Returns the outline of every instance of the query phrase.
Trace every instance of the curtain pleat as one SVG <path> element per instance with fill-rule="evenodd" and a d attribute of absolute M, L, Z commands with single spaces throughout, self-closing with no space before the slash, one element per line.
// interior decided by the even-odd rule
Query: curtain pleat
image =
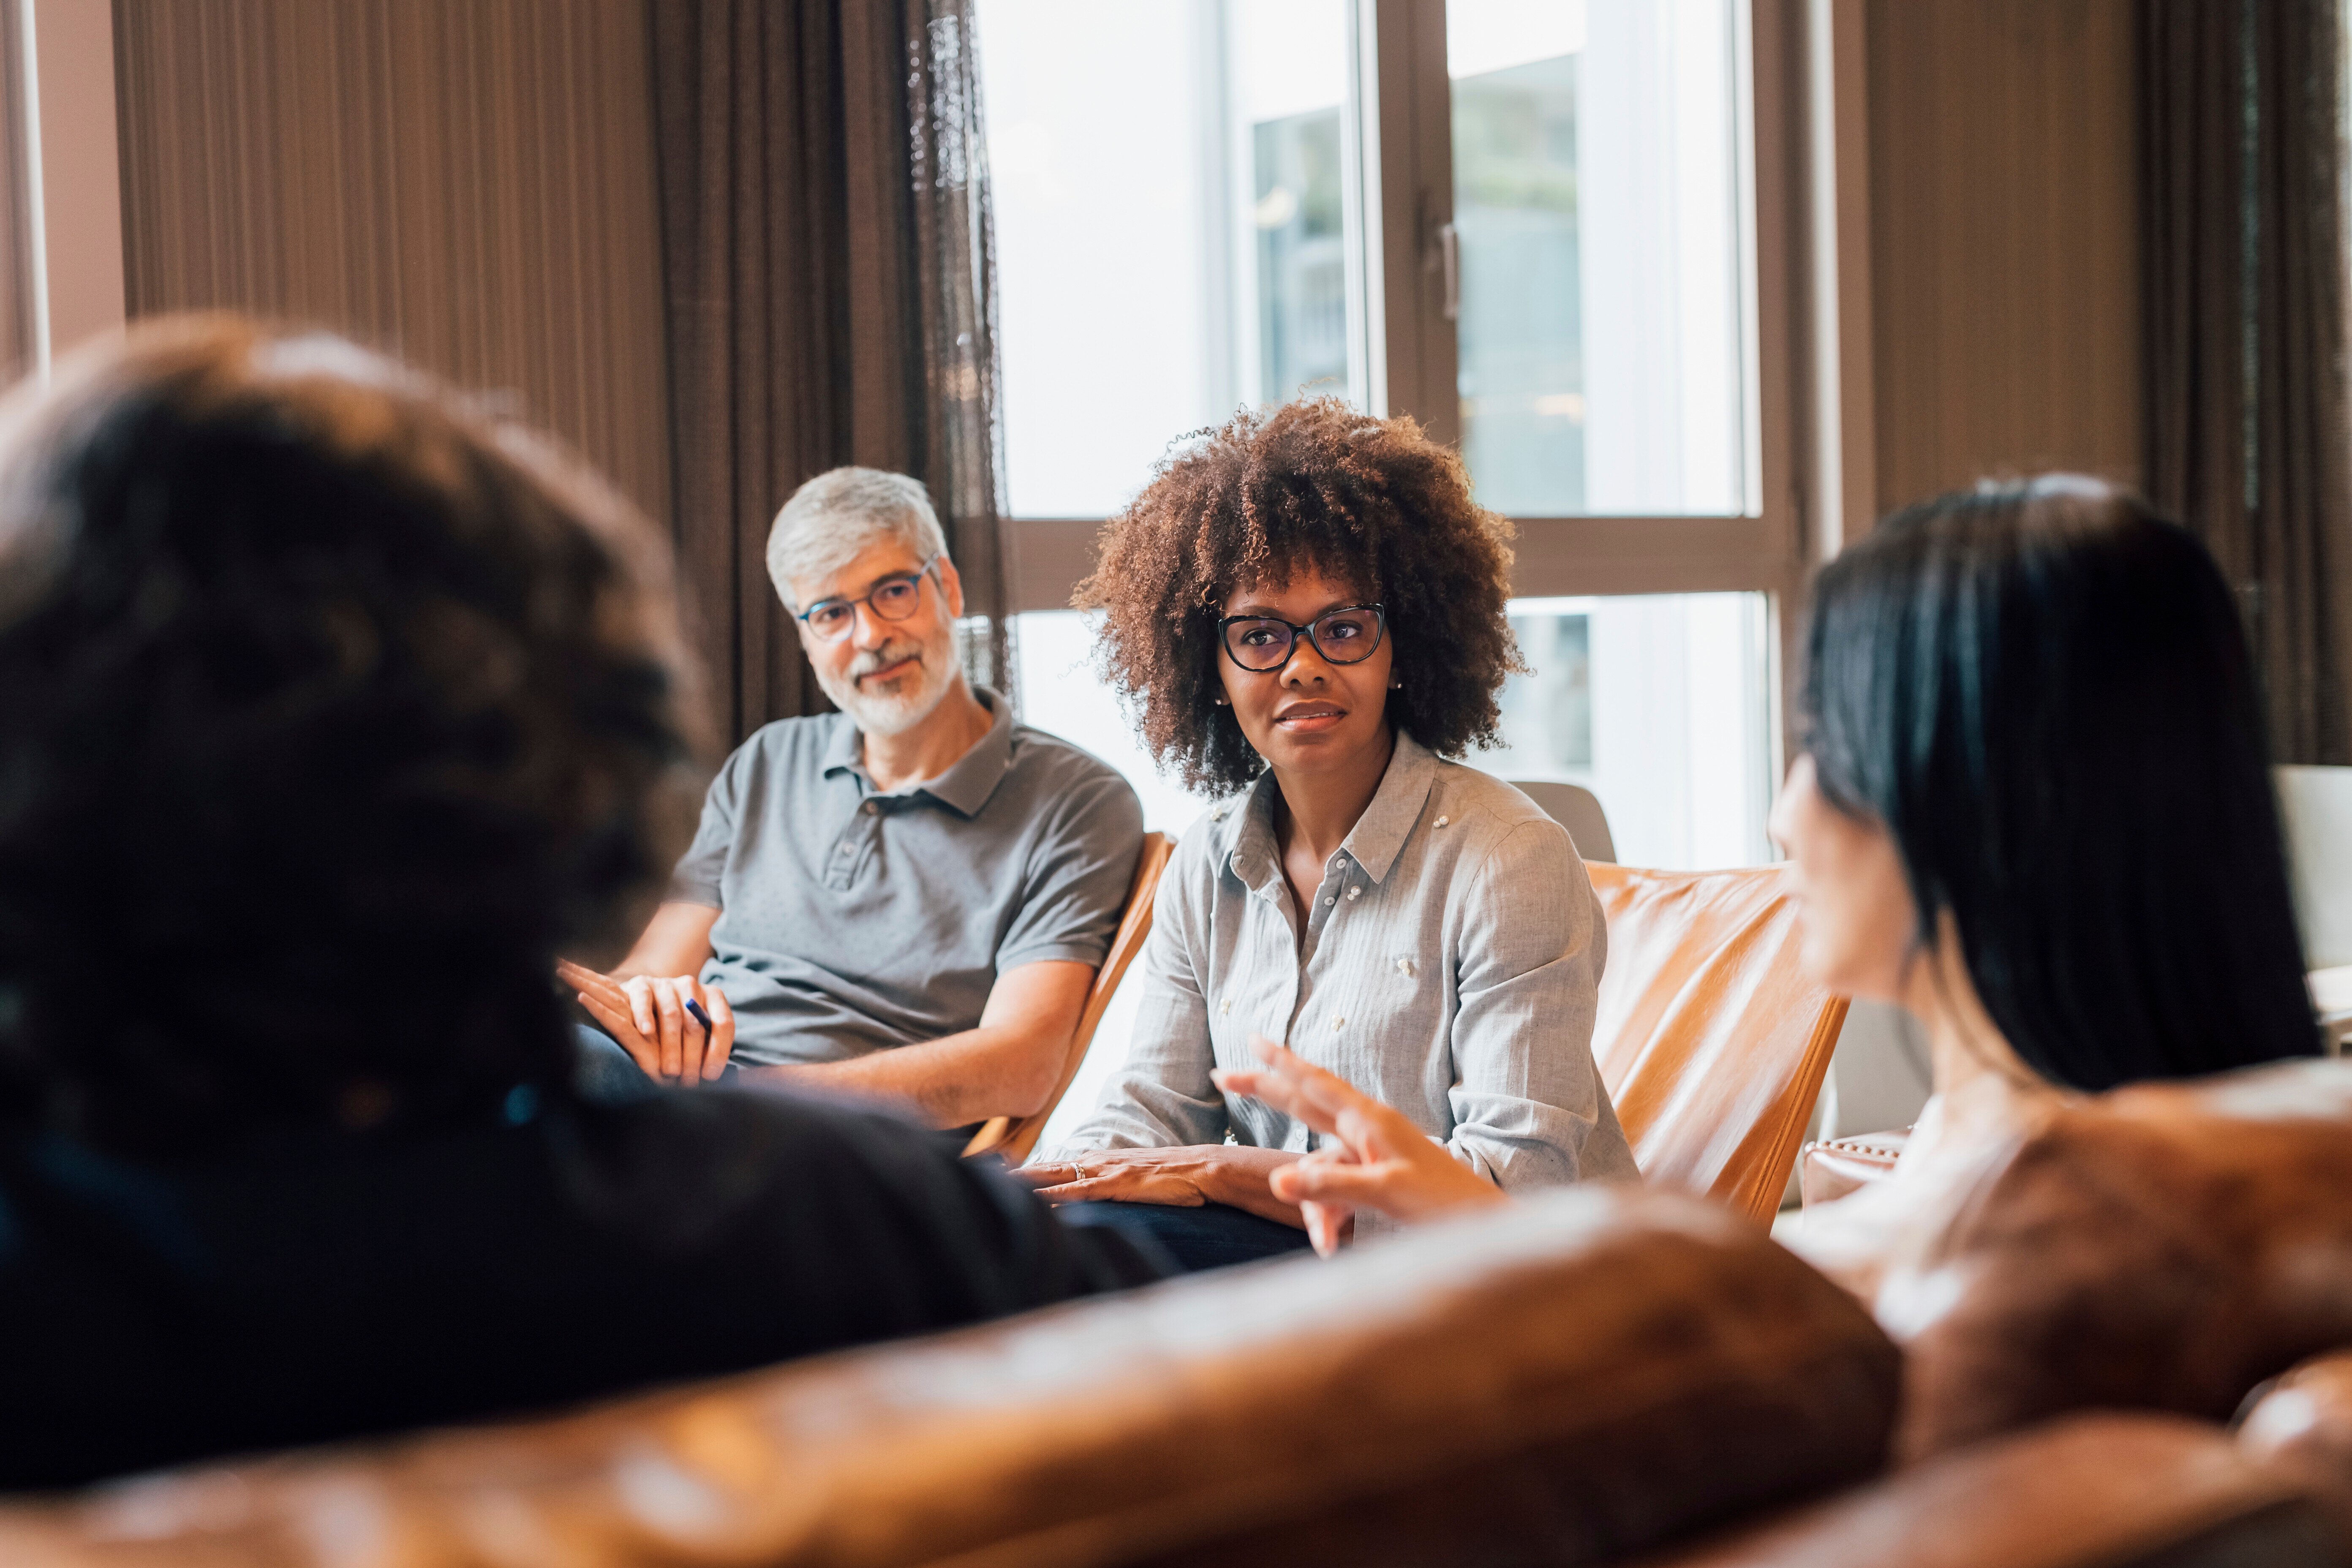
<path fill-rule="evenodd" d="M 2150 499 L 2200 532 L 2237 589 L 2263 684 L 2273 750 L 2280 762 L 2352 764 L 2352 396 L 2347 396 L 2340 20 L 2335 0 L 2144 0 L 2140 10 L 2147 462 Z"/>
<path fill-rule="evenodd" d="M 22 57 L 22 5 L 30 0 L 0 0 L 0 386 L 11 384 L 34 368 L 37 354 L 34 336 L 29 174 Z"/>
<path fill-rule="evenodd" d="M 222 308 L 332 328 L 421 364 L 567 439 L 650 513 L 663 513 L 671 489 L 643 0 L 116 0 L 113 9 L 126 293 L 131 316 Z"/>
<path fill-rule="evenodd" d="M 967 589 L 967 614 L 990 619 L 965 654 L 974 677 L 1010 689 L 1004 631 L 1007 597 L 995 393 L 992 260 L 970 0 L 812 0 L 787 5 L 749 0 L 668 0 L 649 9 L 676 458 L 672 512 L 693 634 L 711 670 L 719 720 L 738 740 L 773 719 L 820 710 L 824 703 L 764 570 L 764 540 L 776 510 L 802 481 L 851 462 L 912 474 L 929 487 Z"/>

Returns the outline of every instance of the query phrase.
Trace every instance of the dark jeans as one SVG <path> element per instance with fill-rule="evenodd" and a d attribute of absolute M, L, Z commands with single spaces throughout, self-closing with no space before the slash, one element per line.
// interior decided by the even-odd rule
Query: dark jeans
<path fill-rule="evenodd" d="M 1093 1201 L 1065 1205 L 1055 1211 L 1064 1224 L 1076 1226 L 1105 1226 L 1129 1235 L 1146 1234 L 1181 1272 L 1202 1271 L 1312 1249 L 1305 1231 L 1223 1205 L 1213 1204 L 1187 1207 L 1120 1202 Z"/>
<path fill-rule="evenodd" d="M 573 1084 L 584 1099 L 605 1104 L 624 1104 L 651 1097 L 659 1087 L 613 1038 L 593 1025 L 582 1024 L 577 1026 L 578 1054 Z M 960 1152 L 982 1124 L 933 1131 L 932 1136 L 951 1152 Z M 732 1058 L 725 1065 L 718 1085 L 740 1089 L 756 1081 L 744 1077 Z"/>

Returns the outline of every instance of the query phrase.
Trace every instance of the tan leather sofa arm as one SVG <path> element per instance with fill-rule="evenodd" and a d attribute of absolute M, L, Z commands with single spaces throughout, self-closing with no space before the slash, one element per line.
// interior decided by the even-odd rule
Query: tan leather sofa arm
<path fill-rule="evenodd" d="M 2334 1568 L 2347 1561 L 2346 1540 L 2290 1475 L 2249 1458 L 2218 1427 L 2173 1416 L 2104 1414 L 2071 1417 L 1920 1463 L 1868 1488 L 1734 1531 L 1697 1547 L 1645 1560 L 1643 1568 L 2225 1568 L 2259 1563 L 2267 1568 Z"/>
<path fill-rule="evenodd" d="M 1194 1279 L 919 1342 L 842 1354 L 547 1420 L 171 1476 L 40 1507 L 0 1510 L 0 1563 L 25 1563 L 515 1564 L 814 1563 L 861 1568 L 946 1562 L 1042 1568 L 1140 1563 L 1595 1563 L 1863 1478 L 1884 1463 L 1899 1377 L 1896 1352 L 1854 1301 L 1738 1218 L 1700 1199 L 1593 1188 L 1555 1194 L 1495 1215 L 1423 1229 L 1327 1263 L 1307 1258 Z"/>
<path fill-rule="evenodd" d="M 2251 1396 L 2237 1434 L 2242 1449 L 2252 1458 L 2294 1477 L 2331 1513 L 2346 1540 L 2352 1542 L 2352 1349 L 2306 1360 Z"/>

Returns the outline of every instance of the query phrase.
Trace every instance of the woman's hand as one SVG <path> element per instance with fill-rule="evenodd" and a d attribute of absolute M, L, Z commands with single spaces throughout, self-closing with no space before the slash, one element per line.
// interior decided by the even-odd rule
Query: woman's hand
<path fill-rule="evenodd" d="M 1253 1040 L 1263 1068 L 1218 1070 L 1212 1075 L 1220 1089 L 1230 1094 L 1255 1097 L 1339 1142 L 1271 1173 L 1269 1184 L 1276 1197 L 1298 1204 L 1317 1248 L 1327 1256 L 1337 1247 L 1343 1222 L 1360 1207 L 1408 1222 L 1458 1209 L 1507 1202 L 1498 1187 L 1459 1162 L 1395 1109 L 1365 1096 L 1344 1080 L 1260 1037 Z"/>
<path fill-rule="evenodd" d="M 1048 1202 L 1057 1204 L 1097 1200 L 1185 1206 L 1219 1203 L 1297 1227 L 1306 1223 L 1297 1205 L 1273 1194 L 1268 1179 L 1300 1158 L 1287 1152 L 1227 1144 L 1094 1151 L 1061 1162 L 1029 1164 L 1013 1172 Z"/>

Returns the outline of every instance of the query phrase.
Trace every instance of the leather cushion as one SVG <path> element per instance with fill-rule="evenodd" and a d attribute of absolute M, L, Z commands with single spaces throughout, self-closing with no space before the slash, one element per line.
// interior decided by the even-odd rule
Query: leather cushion
<path fill-rule="evenodd" d="M 1575 1189 L 1365 1247 L 1330 1263 L 1307 1258 L 1203 1276 L 907 1344 L 854 1352 L 550 1420 L 163 1478 L 44 1508 L 0 1510 L 0 1562 L 330 1562 L 458 1564 L 551 1562 L 1019 1564 L 1601 1562 L 1763 1504 L 1819 1493 L 1883 1465 L 1898 1384 L 1898 1354 L 1854 1301 L 1738 1217 L 1696 1199 L 1635 1190 Z"/>
<path fill-rule="evenodd" d="M 2346 1540 L 2352 1541 L 2352 1351 L 2337 1352 L 2302 1363 L 2256 1393 L 2239 1427 L 2239 1442 L 2250 1456 L 2296 1479 L 2327 1509 Z"/>
<path fill-rule="evenodd" d="M 1916 1465 L 1876 1484 L 1649 1562 L 1644 1568 L 2334 1568 L 2345 1561 L 2344 1545 L 2328 1520 L 2300 1494 L 2293 1479 L 2246 1457 L 2218 1428 L 2169 1416 L 2106 1414 L 2074 1416 Z"/>
<path fill-rule="evenodd" d="M 2144 1407 L 2223 1421 L 2255 1385 L 2308 1355 L 2352 1342 L 2352 1064 L 2313 1060 L 2182 1084 L 2142 1085 L 2063 1106 L 1995 1160 L 1950 1225 L 1895 1260 L 1879 1288 L 1877 1314 L 1907 1350 L 1901 1454 L 1920 1456 L 2083 1406 Z"/>
<path fill-rule="evenodd" d="M 1654 1185 L 1711 1194 L 1767 1225 L 1780 1205 L 1848 1005 L 1806 978 L 1801 961 L 1801 929 L 1788 866 L 1696 874 L 1592 864 L 1587 869 L 1608 923 L 1608 952 L 1596 1002 L 1592 1052 L 1642 1174 Z"/>

